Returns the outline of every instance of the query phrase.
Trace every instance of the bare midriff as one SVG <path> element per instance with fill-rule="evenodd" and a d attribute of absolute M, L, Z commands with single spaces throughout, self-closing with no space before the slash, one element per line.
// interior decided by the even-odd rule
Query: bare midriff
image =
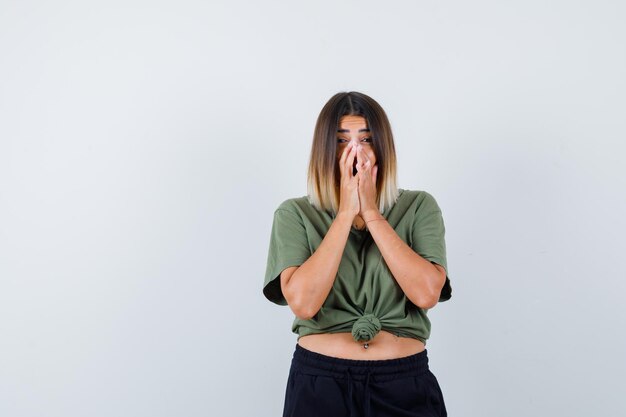
<path fill-rule="evenodd" d="M 418 339 L 406 337 L 400 337 L 382 329 L 367 344 L 367 348 L 364 347 L 365 342 L 356 342 L 350 332 L 313 334 L 307 335 L 300 337 L 297 343 L 305 349 L 329 356 L 341 358 L 361 360 L 372 360 L 393 359 L 412 355 L 420 352 L 425 349 L 424 343 Z"/>

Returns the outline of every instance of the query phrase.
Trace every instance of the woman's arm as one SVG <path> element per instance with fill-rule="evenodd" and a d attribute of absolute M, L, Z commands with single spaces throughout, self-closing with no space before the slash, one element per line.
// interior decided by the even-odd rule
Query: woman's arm
<path fill-rule="evenodd" d="M 353 219 L 348 215 L 339 213 L 336 217 L 318 248 L 306 261 L 294 270 L 290 268 L 284 270 L 281 274 L 281 286 L 283 294 L 291 309 L 298 318 L 309 319 L 317 313 L 326 299 L 333 285 L 349 234 Z"/>
<path fill-rule="evenodd" d="M 438 302 L 441 291 L 446 281 L 446 272 L 444 268 L 422 257 L 404 242 L 381 214 L 373 211 L 362 215 L 372 236 L 392 274 L 409 300 L 418 307 L 429 309 L 435 306 Z M 369 220 L 382 219 L 375 221 Z"/>

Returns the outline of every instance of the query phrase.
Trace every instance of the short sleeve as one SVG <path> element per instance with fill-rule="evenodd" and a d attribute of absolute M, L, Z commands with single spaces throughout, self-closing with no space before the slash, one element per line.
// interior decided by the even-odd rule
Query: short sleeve
<path fill-rule="evenodd" d="M 307 237 L 305 226 L 300 215 L 288 209 L 278 208 L 275 212 L 271 231 L 266 271 L 263 288 L 263 293 L 268 300 L 276 304 L 284 306 L 288 304 L 282 292 L 280 281 L 280 275 L 283 270 L 291 266 L 298 266 L 302 264 L 311 256 L 311 252 Z"/>
<path fill-rule="evenodd" d="M 441 210 L 433 196 L 426 192 L 426 197 L 422 203 L 418 208 L 415 215 L 412 234 L 412 247 L 419 255 L 428 260 L 444 267 L 446 271 L 446 281 L 440 295 L 439 301 L 448 301 L 451 297 L 451 285 L 448 273 L 445 238 L 445 226 Z"/>

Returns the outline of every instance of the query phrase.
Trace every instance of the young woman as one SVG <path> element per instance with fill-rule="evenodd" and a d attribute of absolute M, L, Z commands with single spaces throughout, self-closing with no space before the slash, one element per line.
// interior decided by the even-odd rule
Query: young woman
<path fill-rule="evenodd" d="M 306 196 L 287 199 L 278 206 L 274 213 L 263 293 L 267 299 L 279 305 L 288 305 L 296 316 L 291 330 L 298 335 L 286 388 L 283 417 L 342 416 L 447 416 L 444 398 L 436 377 L 429 369 L 426 345 L 432 327 L 426 313 L 439 302 L 451 299 L 451 288 L 447 270 L 444 222 L 442 212 L 433 196 L 429 192 L 403 189 L 396 187 L 396 155 L 390 123 L 382 107 L 366 94 L 344 91 L 333 96 L 322 109 L 316 124 L 308 173 L 308 192 Z"/>

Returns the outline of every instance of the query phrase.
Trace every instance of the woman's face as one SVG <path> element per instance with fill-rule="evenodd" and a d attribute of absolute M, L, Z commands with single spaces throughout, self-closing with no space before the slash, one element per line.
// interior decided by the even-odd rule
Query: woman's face
<path fill-rule="evenodd" d="M 363 153 L 370 159 L 372 168 L 376 163 L 376 159 L 372 137 L 365 118 L 361 116 L 344 116 L 340 119 L 337 134 L 337 159 L 338 161 L 346 147 L 350 142 L 354 142 L 356 145 L 361 144 Z M 357 157 L 355 155 L 353 166 L 353 173 L 356 174 Z"/>

